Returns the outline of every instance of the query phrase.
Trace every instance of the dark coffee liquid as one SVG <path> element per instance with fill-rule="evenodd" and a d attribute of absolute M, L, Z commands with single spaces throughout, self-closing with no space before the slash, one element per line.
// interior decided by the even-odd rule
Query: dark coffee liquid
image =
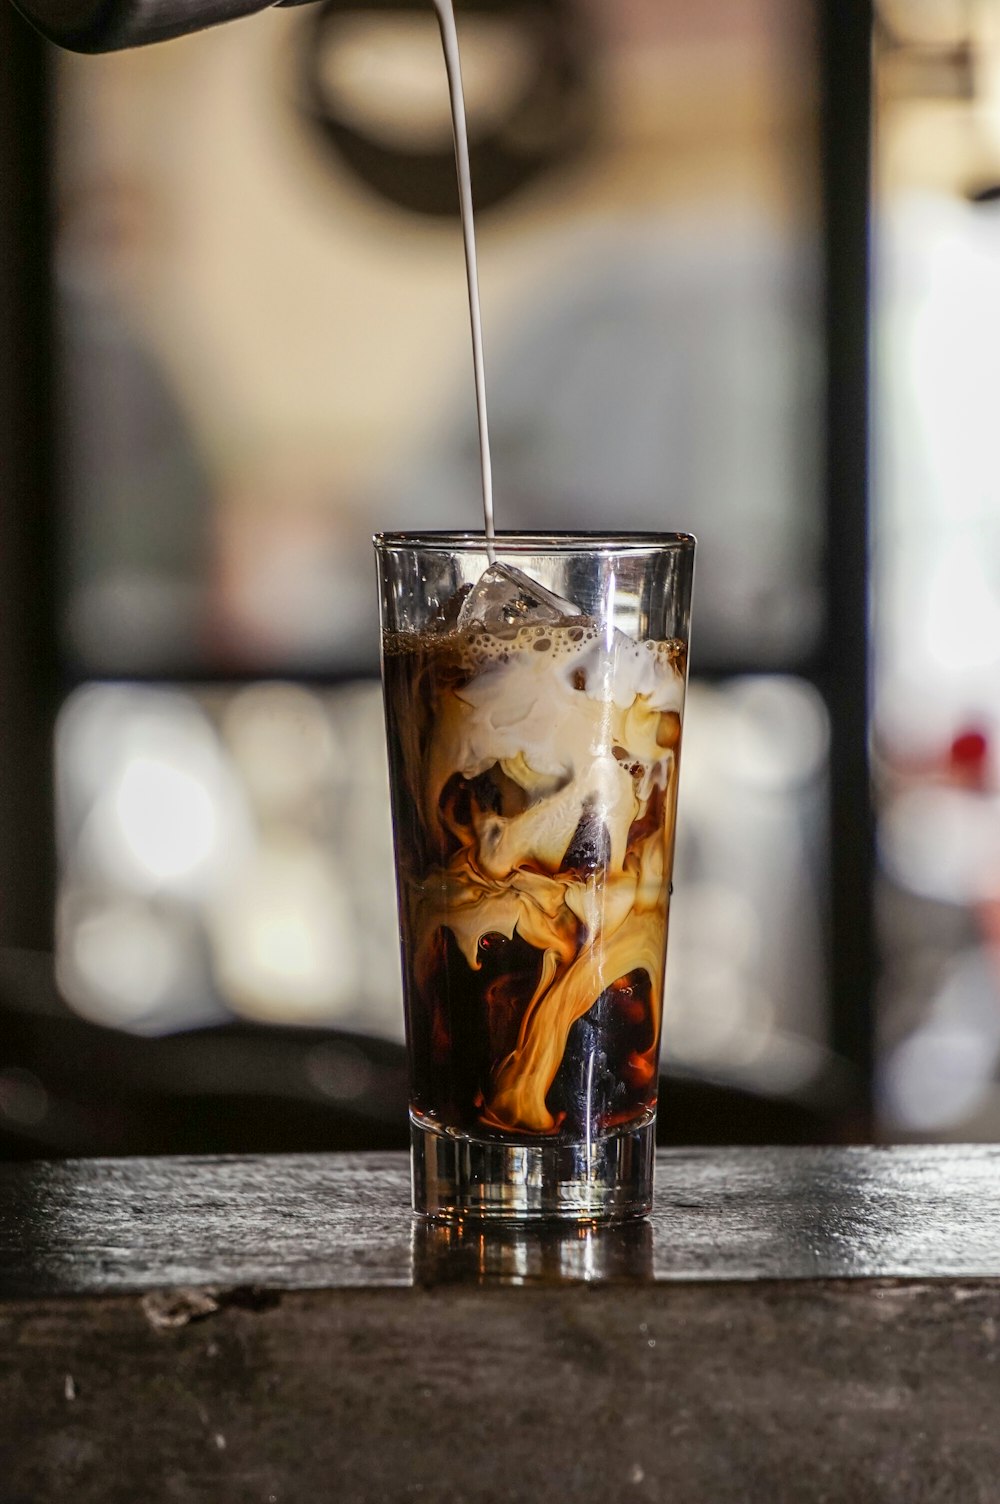
<path fill-rule="evenodd" d="M 541 955 L 518 937 L 501 943 L 495 962 L 478 974 L 471 970 L 445 930 L 439 966 L 423 988 L 410 993 L 417 1006 L 411 1010 L 412 1108 L 418 1115 L 441 1126 L 481 1135 L 490 1131 L 481 1119 L 497 1066 L 514 1047 L 539 974 Z M 633 1120 L 656 1106 L 658 1037 L 650 1005 L 650 980 L 644 972 L 635 972 L 604 991 L 585 1016 L 572 1025 L 559 1069 L 544 1102 L 554 1118 L 554 1131 L 577 1141 Z"/>
<path fill-rule="evenodd" d="M 587 1138 L 647 1115 L 656 1105 L 660 1019 L 679 728 L 684 662 L 680 644 L 633 644 L 620 674 L 635 677 L 635 694 L 617 692 L 617 707 L 597 686 L 609 682 L 598 633 L 572 626 L 521 631 L 512 638 L 492 638 L 483 631 L 386 640 L 384 667 L 400 896 L 400 918 L 414 1114 L 433 1125 L 461 1133 Z"/>

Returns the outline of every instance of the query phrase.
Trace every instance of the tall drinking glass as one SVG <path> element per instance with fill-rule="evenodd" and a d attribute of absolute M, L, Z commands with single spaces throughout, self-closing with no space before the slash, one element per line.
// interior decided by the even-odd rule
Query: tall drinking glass
<path fill-rule="evenodd" d="M 414 1210 L 433 1217 L 618 1219 L 644 1215 L 651 1206 L 661 1019 L 694 554 L 690 535 L 500 534 L 490 549 L 482 534 L 377 534 L 383 669 L 409 1063 Z"/>

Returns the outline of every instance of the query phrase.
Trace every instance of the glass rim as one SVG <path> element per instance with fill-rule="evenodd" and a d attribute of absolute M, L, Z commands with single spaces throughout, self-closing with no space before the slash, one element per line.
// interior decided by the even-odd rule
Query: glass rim
<path fill-rule="evenodd" d="M 487 553 L 490 541 L 504 554 L 574 553 L 599 554 L 642 553 L 675 551 L 684 553 L 694 550 L 696 537 L 687 532 L 664 532 L 622 531 L 613 533 L 601 531 L 569 531 L 553 530 L 542 532 L 498 531 L 492 541 L 481 531 L 395 531 L 375 532 L 372 543 L 379 552 L 421 550 L 449 553 Z"/>

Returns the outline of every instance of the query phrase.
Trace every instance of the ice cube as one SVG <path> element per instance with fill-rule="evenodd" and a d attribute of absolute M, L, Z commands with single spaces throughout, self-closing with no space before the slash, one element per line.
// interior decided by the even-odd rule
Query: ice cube
<path fill-rule="evenodd" d="M 487 568 L 462 603 L 458 618 L 459 629 L 478 624 L 493 635 L 511 635 L 521 627 L 535 623 L 554 624 L 579 618 L 581 613 L 576 605 L 558 596 L 517 568 L 501 563 L 494 563 Z"/>
<path fill-rule="evenodd" d="M 470 582 L 462 585 L 458 590 L 441 604 L 430 624 L 430 631 L 437 633 L 448 633 L 457 629 L 462 606 L 473 587 Z"/>

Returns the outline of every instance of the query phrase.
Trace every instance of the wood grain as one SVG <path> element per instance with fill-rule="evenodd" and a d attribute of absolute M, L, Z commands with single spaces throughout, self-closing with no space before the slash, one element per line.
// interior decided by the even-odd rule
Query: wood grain
<path fill-rule="evenodd" d="M 6 1167 L 0 1178 L 0 1504 L 287 1504 L 335 1498 L 339 1504 L 525 1504 L 569 1498 L 589 1504 L 668 1499 L 674 1504 L 995 1504 L 1000 1463 L 997 1390 L 1000 1334 L 1000 1157 L 991 1147 L 882 1149 L 680 1150 L 660 1153 L 656 1215 L 632 1227 L 525 1231 L 435 1227 L 415 1221 L 408 1211 L 406 1158 L 396 1155 L 98 1161 Z"/>
<path fill-rule="evenodd" d="M 5 1504 L 154 1504 L 304 1504 L 335 1499 L 338 1504 L 535 1504 L 547 1500 L 706 1504 L 995 1504 L 1000 1450 L 996 1420 L 1000 1285 L 803 1281 L 538 1289 L 291 1291 L 259 1309 L 233 1303 L 174 1330 L 153 1326 L 138 1295 L 13 1304 L 0 1310 L 0 1499 Z"/>

